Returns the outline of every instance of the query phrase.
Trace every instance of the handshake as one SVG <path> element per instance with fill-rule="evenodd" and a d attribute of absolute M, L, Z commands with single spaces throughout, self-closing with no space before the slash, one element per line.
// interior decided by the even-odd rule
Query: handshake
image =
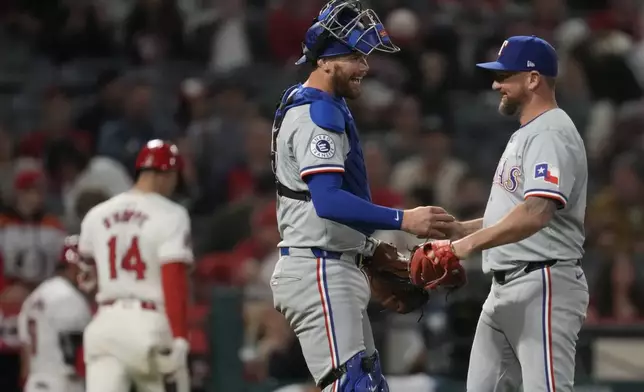
<path fill-rule="evenodd" d="M 443 239 L 452 238 L 460 235 L 461 227 L 460 223 L 451 215 L 447 211 L 440 207 L 432 206 L 425 206 L 407 210 L 404 210 L 401 225 L 401 230 L 415 235 L 421 238 L 426 238 Z"/>

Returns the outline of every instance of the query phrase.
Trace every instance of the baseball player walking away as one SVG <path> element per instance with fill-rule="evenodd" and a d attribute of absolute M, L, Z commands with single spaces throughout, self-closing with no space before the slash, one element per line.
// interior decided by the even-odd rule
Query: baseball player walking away
<path fill-rule="evenodd" d="M 583 255 L 584 227 L 588 173 L 585 147 L 582 139 L 568 115 L 556 105 L 554 87 L 558 70 L 556 50 L 547 42 L 535 36 L 514 36 L 503 42 L 496 61 L 476 65 L 492 72 L 494 77 L 493 88 L 501 94 L 500 113 L 518 117 L 521 126 L 511 137 L 498 164 L 484 218 L 460 224 L 464 237 L 452 243 L 444 241 L 439 253 L 446 251 L 462 260 L 473 252 L 483 250 L 483 271 L 493 275 L 493 283 L 479 320 L 471 353 L 467 384 L 469 392 L 515 391 L 522 383 L 524 392 L 560 392 L 573 390 L 577 335 L 585 319 L 589 298 L 587 283 L 580 262 Z"/>
<path fill-rule="evenodd" d="M 65 237 L 64 247 L 57 267 L 58 273 L 40 284 L 24 301 L 18 318 L 18 332 L 22 347 L 22 374 L 26 381 L 24 392 L 44 391 L 55 392 L 84 392 L 85 368 L 82 353 L 82 332 L 91 319 L 91 309 L 86 297 L 78 288 L 78 278 L 81 273 L 81 264 L 77 249 L 78 236 Z"/>
<path fill-rule="evenodd" d="M 271 279 L 275 307 L 284 315 L 298 337 L 309 369 L 318 386 L 325 391 L 388 391 L 387 383 L 382 375 L 366 310 L 370 296 L 370 286 L 359 267 L 362 258 L 371 256 L 380 243 L 369 236 L 376 230 L 402 230 L 418 235 L 444 238 L 441 231 L 451 227 L 454 218 L 438 207 L 423 207 L 402 211 L 372 204 L 358 132 L 345 100 L 359 97 L 361 90 L 361 81 L 368 71 L 367 56 L 374 50 L 391 53 L 400 51 L 393 43 L 373 10 L 363 8 L 359 0 L 334 0 L 325 5 L 306 33 L 302 57 L 296 64 L 309 64 L 313 69 L 307 81 L 290 87 L 283 94 L 276 113 L 273 129 L 272 156 L 278 196 L 278 224 L 282 240 L 279 245 L 281 255 Z"/>
<path fill-rule="evenodd" d="M 190 221 L 186 209 L 166 198 L 174 191 L 182 162 L 176 145 L 153 139 L 140 151 L 136 161 L 137 179 L 133 189 L 113 197 L 91 209 L 82 221 L 78 250 L 84 259 L 91 259 L 95 265 L 98 283 L 96 301 L 100 308 L 84 332 L 85 361 L 87 368 L 87 392 L 128 392 L 133 385 L 140 392 L 160 392 L 165 390 L 166 384 L 172 382 L 178 392 L 187 392 L 189 388 L 187 364 L 188 345 L 187 336 L 187 305 L 188 301 L 187 266 L 193 262 L 190 235 Z"/>

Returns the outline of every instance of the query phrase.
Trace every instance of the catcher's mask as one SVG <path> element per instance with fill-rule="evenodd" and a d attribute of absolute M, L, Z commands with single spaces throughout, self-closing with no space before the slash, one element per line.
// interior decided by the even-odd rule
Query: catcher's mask
<path fill-rule="evenodd" d="M 368 55 L 375 50 L 388 53 L 394 53 L 400 50 L 393 42 L 375 12 L 371 9 L 363 9 L 362 5 L 359 0 L 332 0 L 323 7 L 318 16 L 314 19 L 311 27 L 307 30 L 303 44 L 303 55 L 295 64 L 299 65 L 308 62 L 312 63 L 321 58 L 344 55 L 356 52 Z"/>

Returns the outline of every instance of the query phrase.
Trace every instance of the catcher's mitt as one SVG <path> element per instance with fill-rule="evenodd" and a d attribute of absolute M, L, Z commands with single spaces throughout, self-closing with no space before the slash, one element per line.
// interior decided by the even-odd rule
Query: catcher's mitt
<path fill-rule="evenodd" d="M 428 290 L 439 288 L 439 287 L 451 290 L 458 289 L 467 283 L 467 278 L 466 273 L 459 260 L 455 255 L 450 240 L 441 240 L 439 241 L 427 242 L 413 248 L 411 252 L 410 271 L 410 278 L 413 283 Z"/>
<path fill-rule="evenodd" d="M 429 301 L 429 293 L 420 286 L 415 285 L 411 282 L 409 274 L 409 260 L 403 257 L 392 244 L 381 242 L 376 249 L 373 256 L 363 260 L 362 268 L 370 283 L 372 298 L 382 304 L 386 309 L 405 314 L 420 308 Z"/>

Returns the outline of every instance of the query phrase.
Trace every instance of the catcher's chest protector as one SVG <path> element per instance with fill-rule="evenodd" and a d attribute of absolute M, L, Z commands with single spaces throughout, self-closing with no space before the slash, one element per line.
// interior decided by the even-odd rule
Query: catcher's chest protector
<path fill-rule="evenodd" d="M 276 110 L 273 128 L 271 157 L 273 172 L 276 173 L 276 141 L 286 112 L 291 108 L 311 103 L 320 100 L 328 102 L 340 109 L 344 116 L 346 127 L 345 131 L 350 143 L 350 151 L 345 161 L 345 172 L 343 176 L 343 189 L 365 200 L 371 201 L 371 196 L 369 188 L 363 154 L 357 131 L 357 127 L 344 99 L 334 97 L 329 94 L 313 88 L 304 88 L 299 84 L 289 88 L 284 92 Z M 293 195 L 295 199 L 306 200 L 306 194 L 300 197 Z M 287 198 L 292 193 L 300 193 L 286 190 Z M 276 177 L 277 188 L 283 187 Z"/>

